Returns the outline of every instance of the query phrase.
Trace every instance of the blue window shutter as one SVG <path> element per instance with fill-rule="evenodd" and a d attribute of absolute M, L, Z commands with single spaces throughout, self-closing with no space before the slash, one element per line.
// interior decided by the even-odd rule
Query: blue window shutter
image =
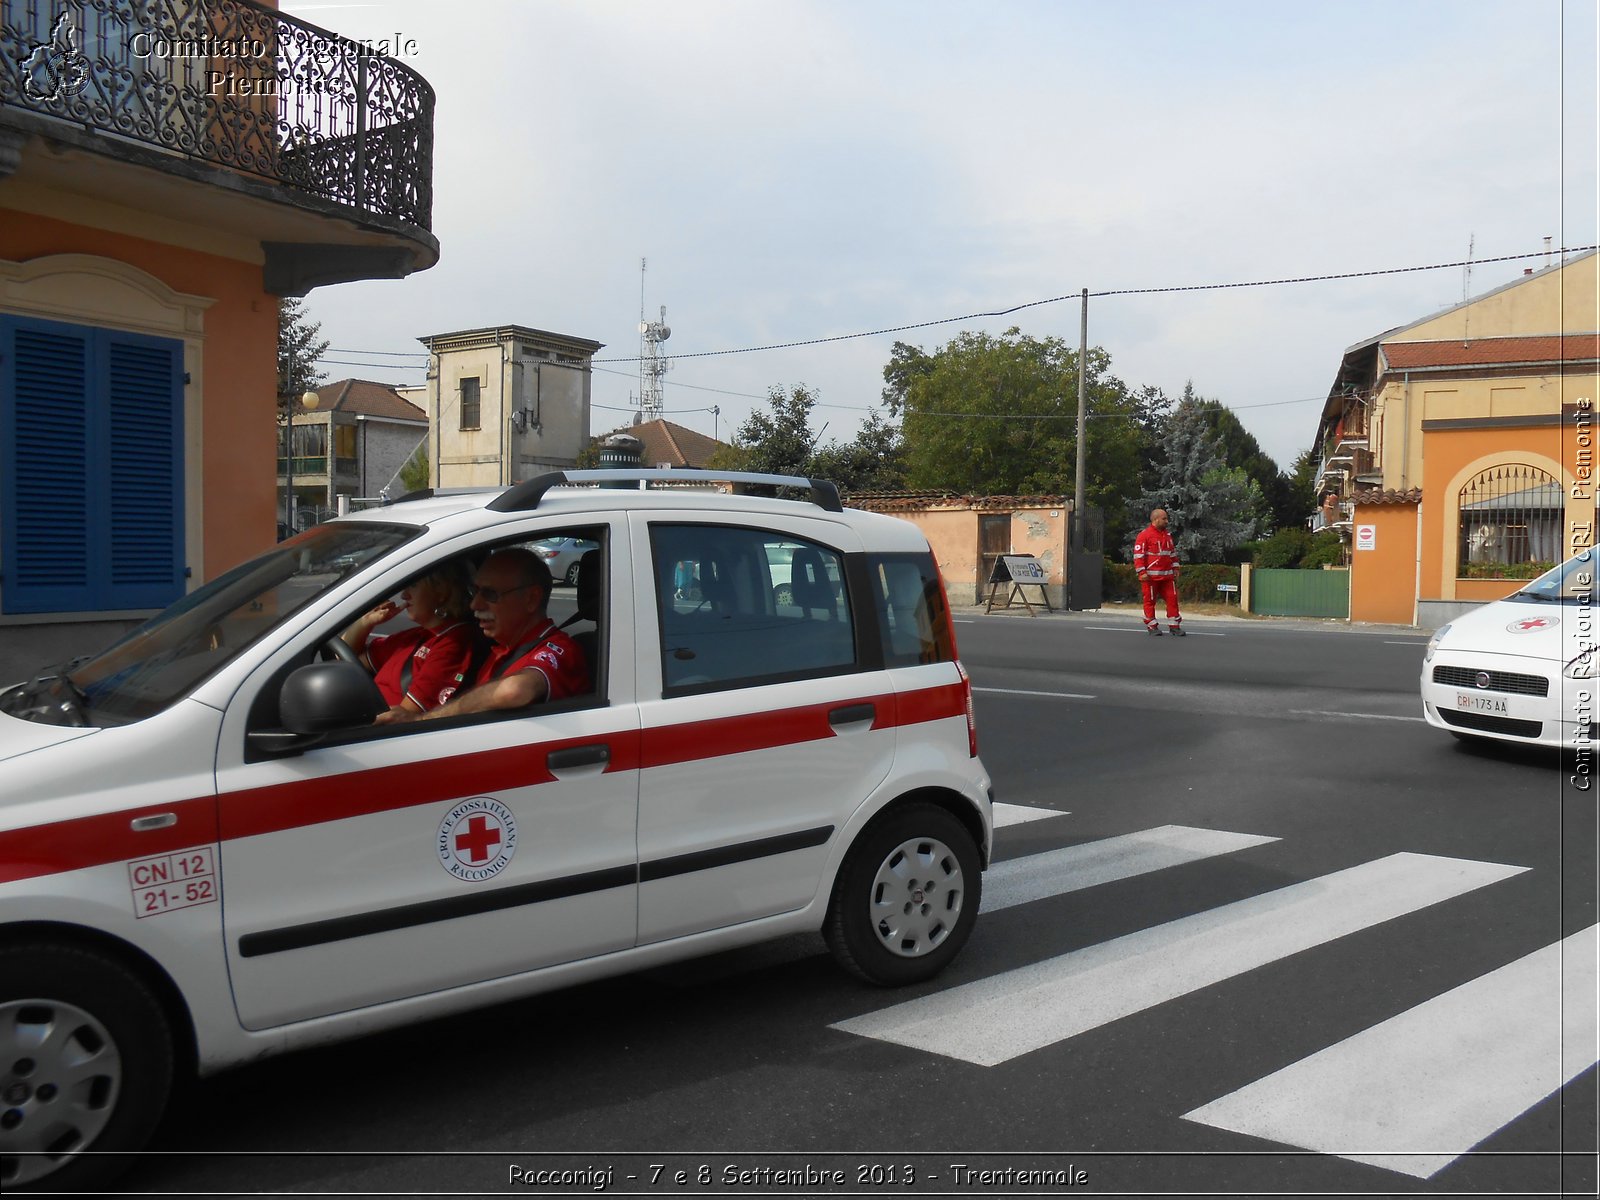
<path fill-rule="evenodd" d="M 3 588 L 4 612 L 18 613 L 84 610 L 96 608 L 91 543 L 90 467 L 87 454 L 92 367 L 92 330 L 52 322 L 0 317 L 0 509 L 0 584 Z"/>
<path fill-rule="evenodd" d="M 178 341 L 55 322 L 0 316 L 0 602 L 5 613 L 85 612 L 162 607 L 183 595 L 182 345 Z"/>
<path fill-rule="evenodd" d="M 106 372 L 105 437 L 107 498 L 105 532 L 108 545 L 104 561 L 102 607 L 109 609 L 164 607 L 183 594 L 182 448 L 181 433 L 182 375 L 181 344 L 175 341 L 107 331 L 103 336 Z"/>

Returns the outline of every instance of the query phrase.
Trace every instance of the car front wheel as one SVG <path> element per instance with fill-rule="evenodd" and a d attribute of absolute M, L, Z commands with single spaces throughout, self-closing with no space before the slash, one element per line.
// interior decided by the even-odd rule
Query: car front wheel
<path fill-rule="evenodd" d="M 132 1151 L 142 1147 L 158 1123 L 172 1086 L 174 1053 L 171 1030 L 159 1002 L 142 980 L 111 958 L 90 949 L 52 944 L 26 944 L 0 949 L 0 1185 L 7 1193 L 34 1188 L 73 1191 L 94 1187 L 127 1164 L 120 1155 L 82 1152 Z"/>
<path fill-rule="evenodd" d="M 835 884 L 823 932 L 835 957 L 846 970 L 871 983 L 886 986 L 906 985 L 933 977 L 954 958 L 970 935 L 978 913 L 982 884 L 978 850 L 967 828 L 949 812 L 932 804 L 918 803 L 900 807 L 867 827 L 849 851 Z"/>

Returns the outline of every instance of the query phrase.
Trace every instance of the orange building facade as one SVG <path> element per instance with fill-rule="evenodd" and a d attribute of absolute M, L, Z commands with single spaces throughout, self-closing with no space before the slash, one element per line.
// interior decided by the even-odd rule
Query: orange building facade
<path fill-rule="evenodd" d="M 1543 269 L 1452 309 L 1353 346 L 1344 356 L 1319 425 L 1322 486 L 1338 496 L 1335 527 L 1351 548 L 1350 619 L 1435 627 L 1468 608 L 1502 597 L 1595 540 L 1596 365 L 1600 363 L 1600 324 L 1596 315 L 1596 252 L 1591 252 Z"/>
<path fill-rule="evenodd" d="M 404 63 L 248 0 L 180 1 L 164 6 L 3 6 L 0 55 L 21 71 L 0 71 L 0 624 L 123 619 L 152 612 L 272 544 L 276 535 L 277 447 L 281 434 L 276 358 L 279 299 L 342 281 L 403 276 L 437 262 L 438 244 L 430 232 L 433 90 Z"/>

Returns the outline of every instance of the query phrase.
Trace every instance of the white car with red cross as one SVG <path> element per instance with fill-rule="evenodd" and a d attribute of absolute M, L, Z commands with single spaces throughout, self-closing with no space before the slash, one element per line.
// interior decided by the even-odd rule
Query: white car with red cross
<path fill-rule="evenodd" d="M 1420 694 L 1428 723 L 1463 740 L 1488 739 L 1572 750 L 1592 749 L 1596 739 L 1596 579 L 1600 574 L 1600 551 L 1586 551 L 1529 582 L 1504 599 L 1474 609 L 1436 630 L 1425 649 Z"/>
<path fill-rule="evenodd" d="M 110 648 L 0 691 L 0 1184 L 5 1191 L 88 1187 L 114 1159 L 82 1152 L 135 1150 L 154 1131 L 174 1079 L 612 974 L 819 929 L 843 966 L 876 985 L 923 981 L 951 961 L 973 929 L 992 842 L 992 799 L 942 581 L 926 539 L 908 522 L 843 508 L 832 484 L 790 478 L 647 472 L 558 472 L 497 492 L 427 495 L 317 526 L 208 583 Z M 562 536 L 596 543 L 553 610 L 591 661 L 591 691 L 532 708 L 374 725 L 385 704 L 340 631 L 449 559 L 476 565 L 492 552 Z M 801 500 L 723 493 L 712 482 L 801 488 Z M 797 565 L 788 590 L 772 586 L 774 547 Z"/>

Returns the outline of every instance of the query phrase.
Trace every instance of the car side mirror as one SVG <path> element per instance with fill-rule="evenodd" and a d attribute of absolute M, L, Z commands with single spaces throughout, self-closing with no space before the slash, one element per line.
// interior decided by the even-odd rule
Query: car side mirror
<path fill-rule="evenodd" d="M 341 661 L 312 663 L 295 670 L 282 685 L 279 701 L 280 720 L 284 729 L 296 735 L 317 735 L 370 724 L 389 707 L 371 676 L 359 665 Z"/>

